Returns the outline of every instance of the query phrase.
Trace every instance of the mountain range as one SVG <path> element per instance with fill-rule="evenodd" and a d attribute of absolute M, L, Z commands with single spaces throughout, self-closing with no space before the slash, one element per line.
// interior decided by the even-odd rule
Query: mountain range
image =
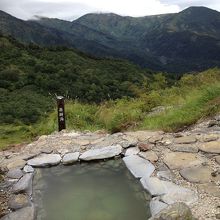
<path fill-rule="evenodd" d="M 71 22 L 58 19 L 38 17 L 36 19 L 24 21 L 14 17 L 0 10 L 0 32 L 4 35 L 9 35 L 24 43 L 33 43 L 45 46 L 61 46 L 72 47 L 82 51 L 90 55 L 98 57 L 119 58 L 126 59 L 134 63 L 146 68 L 158 71 L 164 71 L 172 73 L 182 73 L 186 72 L 199 71 L 220 65 L 220 12 L 204 7 L 190 7 L 178 13 L 149 16 L 134 18 L 135 17 L 121 16 L 112 13 L 104 14 L 87 14 Z"/>

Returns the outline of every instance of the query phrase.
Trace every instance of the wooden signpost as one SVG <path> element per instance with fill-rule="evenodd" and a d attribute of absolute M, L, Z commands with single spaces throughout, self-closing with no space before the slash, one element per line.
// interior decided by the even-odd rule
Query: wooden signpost
<path fill-rule="evenodd" d="M 57 96 L 57 100 L 58 116 L 58 130 L 61 131 L 61 130 L 66 129 L 65 119 L 65 115 L 64 102 L 64 97 L 62 96 Z"/>

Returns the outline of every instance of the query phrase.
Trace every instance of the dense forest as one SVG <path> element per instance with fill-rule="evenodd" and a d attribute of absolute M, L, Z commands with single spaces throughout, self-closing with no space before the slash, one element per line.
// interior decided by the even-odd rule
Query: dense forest
<path fill-rule="evenodd" d="M 12 38 L 8 38 L 0 36 L 0 106 L 0 123 L 8 123 L 21 122 L 26 124 L 35 122 L 44 114 L 52 109 L 54 104 L 55 95 L 62 95 L 69 99 L 78 100 L 82 102 L 99 103 L 110 99 L 114 99 L 125 97 L 137 97 L 142 90 L 147 89 L 147 83 L 153 78 L 149 76 L 153 73 L 148 70 L 144 70 L 126 61 L 120 60 L 99 59 L 93 58 L 72 49 L 58 47 L 48 48 L 43 48 L 33 44 L 25 45 L 22 44 Z M 160 73 L 157 78 L 163 77 Z"/>

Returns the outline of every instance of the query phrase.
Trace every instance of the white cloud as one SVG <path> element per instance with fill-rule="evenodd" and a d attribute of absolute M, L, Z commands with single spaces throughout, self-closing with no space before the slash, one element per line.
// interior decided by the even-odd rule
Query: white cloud
<path fill-rule="evenodd" d="M 0 9 L 9 13 L 17 17 L 24 19 L 29 19 L 35 15 L 51 17 L 55 17 L 63 19 L 69 19 L 81 16 L 87 13 L 94 12 L 111 12 L 116 13 L 121 15 L 138 16 L 152 15 L 157 14 L 170 13 L 177 12 L 184 8 L 194 5 L 201 5 L 210 7 L 217 10 L 220 10 L 220 4 L 219 0 L 193 0 L 189 1 L 183 0 L 0 0 Z"/>

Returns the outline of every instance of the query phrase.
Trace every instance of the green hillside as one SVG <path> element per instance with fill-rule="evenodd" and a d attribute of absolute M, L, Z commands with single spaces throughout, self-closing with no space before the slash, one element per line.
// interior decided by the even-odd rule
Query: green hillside
<path fill-rule="evenodd" d="M 182 74 L 186 72 L 196 71 L 200 71 L 220 65 L 220 12 L 204 7 L 191 7 L 178 13 L 161 15 L 149 16 L 136 18 L 132 17 L 125 17 L 114 14 L 87 14 L 78 19 L 71 22 L 57 19 L 44 18 L 40 18 L 30 21 L 23 21 L 0 11 L 0 31 L 4 34 L 10 35 L 22 42 L 28 43 L 33 42 L 37 44 L 47 46 L 56 45 L 61 45 L 76 48 L 90 55 L 98 57 L 121 58 L 129 60 L 141 66 L 158 71 L 166 71 L 175 74 Z"/>
<path fill-rule="evenodd" d="M 149 72 L 127 62 L 118 60 L 96 59 L 87 56 L 74 50 L 56 47 L 57 48 L 41 48 L 32 44 L 25 46 L 10 38 L 0 37 L 0 57 L 1 61 L 0 66 L 0 102 L 1 106 L 0 111 L 0 123 L 8 123 L 21 122 L 26 124 L 35 122 L 43 115 L 53 107 L 55 95 L 63 95 L 69 99 L 75 99 L 84 102 L 93 102 L 98 103 L 110 99 L 115 99 L 125 97 L 136 97 L 145 84 L 148 79 Z"/>
<path fill-rule="evenodd" d="M 220 102 L 220 70 L 216 68 L 197 74 L 186 74 L 178 82 L 171 76 L 142 69 L 125 61 L 119 60 L 95 59 L 72 49 L 58 47 L 54 48 L 42 48 L 33 44 L 24 45 L 11 38 L 0 36 L 0 43 L 0 145 L 1 149 L 11 144 L 20 143 L 24 141 L 30 141 L 37 136 L 50 133 L 57 130 L 57 117 L 55 95 L 65 95 L 66 101 L 67 129 L 90 130 L 104 129 L 110 132 L 114 132 L 132 129 L 161 129 L 165 131 L 176 131 L 192 124 L 198 120 L 215 114 L 219 112 Z M 157 114 L 150 114 L 153 109 L 161 105 L 163 110 Z"/>

